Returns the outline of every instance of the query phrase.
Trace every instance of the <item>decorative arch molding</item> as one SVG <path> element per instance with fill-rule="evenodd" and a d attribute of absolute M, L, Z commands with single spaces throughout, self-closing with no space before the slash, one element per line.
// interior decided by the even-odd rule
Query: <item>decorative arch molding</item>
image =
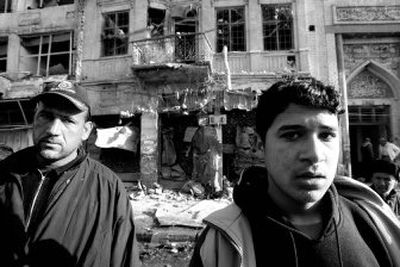
<path fill-rule="evenodd" d="M 351 72 L 349 76 L 346 80 L 346 84 L 349 86 L 354 79 L 362 72 L 366 70 L 370 72 L 383 81 L 388 84 L 392 92 L 395 99 L 399 99 L 400 93 L 400 79 L 398 78 L 392 73 L 385 68 L 385 67 L 373 60 L 367 60 L 361 64 Z"/>

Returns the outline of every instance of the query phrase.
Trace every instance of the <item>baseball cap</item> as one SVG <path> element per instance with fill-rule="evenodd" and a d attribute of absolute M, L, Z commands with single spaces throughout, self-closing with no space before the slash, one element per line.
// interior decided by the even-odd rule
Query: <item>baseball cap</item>
<path fill-rule="evenodd" d="M 56 96 L 61 97 L 67 100 L 73 104 L 78 110 L 85 111 L 89 111 L 90 107 L 86 90 L 82 87 L 70 81 L 63 80 L 65 81 L 60 81 L 54 82 L 54 81 L 46 83 L 44 85 L 43 91 L 32 99 L 35 102 L 52 97 Z"/>

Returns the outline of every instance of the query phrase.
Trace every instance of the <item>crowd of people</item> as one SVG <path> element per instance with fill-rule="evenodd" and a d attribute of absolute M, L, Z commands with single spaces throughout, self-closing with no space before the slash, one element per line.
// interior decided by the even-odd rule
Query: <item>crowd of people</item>
<path fill-rule="evenodd" d="M 394 160 L 398 152 L 391 153 L 395 148 L 382 140 L 378 162 L 371 153 L 371 187 L 349 177 L 337 175 L 340 151 L 340 135 L 339 120 L 343 112 L 338 91 L 333 87 L 312 78 L 283 80 L 274 84 L 260 96 L 256 110 L 256 129 L 264 148 L 264 166 L 252 166 L 242 171 L 233 193 L 233 204 L 204 218 L 205 227 L 197 239 L 190 266 L 269 266 L 273 264 L 283 266 L 400 266 L 400 223 L 395 214 L 399 214 L 399 198 L 395 191 L 399 177 L 399 169 Z M 50 85 L 32 100 L 36 103 L 33 125 L 33 146 L 14 153 L 0 162 L 0 265 L 5 266 L 140 266 L 133 213 L 124 185 L 116 174 L 100 163 L 90 158 L 81 144 L 87 140 L 93 127 L 87 96 L 79 85 L 64 81 Z M 367 139 L 365 145 L 366 155 L 371 147 Z"/>

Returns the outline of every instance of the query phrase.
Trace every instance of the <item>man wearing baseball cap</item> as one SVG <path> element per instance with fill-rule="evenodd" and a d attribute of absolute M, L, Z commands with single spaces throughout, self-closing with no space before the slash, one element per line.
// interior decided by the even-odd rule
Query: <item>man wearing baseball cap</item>
<path fill-rule="evenodd" d="M 112 171 L 100 163 L 90 158 L 82 147 L 82 143 L 87 140 L 93 127 L 90 117 L 90 107 L 85 89 L 68 81 L 48 83 L 42 92 L 32 99 L 36 104 L 33 122 L 33 146 L 17 152 L 0 162 L 0 260 L 2 266 L 135 266 L 139 263 L 132 209 L 123 184 Z"/>
<path fill-rule="evenodd" d="M 398 218 L 400 219 L 400 193 L 398 189 L 399 173 L 399 167 L 395 163 L 384 160 L 378 160 L 373 163 L 373 171 L 371 181 L 372 183 L 371 188 L 375 190 L 382 198 L 392 209 Z"/>

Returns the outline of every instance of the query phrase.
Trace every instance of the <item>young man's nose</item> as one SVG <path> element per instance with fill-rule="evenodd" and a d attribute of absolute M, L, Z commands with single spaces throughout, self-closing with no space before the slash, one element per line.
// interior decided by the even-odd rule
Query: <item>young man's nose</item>
<path fill-rule="evenodd" d="M 303 144 L 302 148 L 301 155 L 300 154 L 301 159 L 306 160 L 312 163 L 316 163 L 320 161 L 324 158 L 324 154 L 323 145 L 317 136 L 310 136 Z"/>

